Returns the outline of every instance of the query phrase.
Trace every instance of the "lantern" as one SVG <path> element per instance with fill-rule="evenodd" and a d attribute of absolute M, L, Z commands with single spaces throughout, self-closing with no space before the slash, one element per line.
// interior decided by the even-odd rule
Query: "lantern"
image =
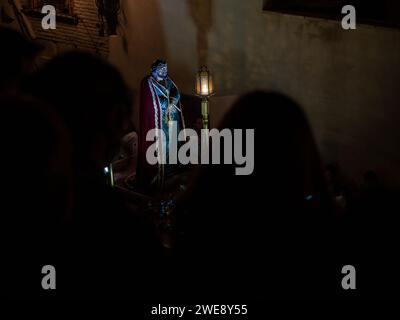
<path fill-rule="evenodd" d="M 211 74 L 206 66 L 202 66 L 197 74 L 196 81 L 196 94 L 202 98 L 201 109 L 202 118 L 203 122 L 203 129 L 209 129 L 209 103 L 208 98 L 216 93 L 214 91 L 214 86 L 213 79 Z"/>
<path fill-rule="evenodd" d="M 201 97 L 206 98 L 211 97 L 214 93 L 214 88 L 213 79 L 211 74 L 206 66 L 202 66 L 199 71 L 197 75 L 196 84 L 196 94 Z"/>

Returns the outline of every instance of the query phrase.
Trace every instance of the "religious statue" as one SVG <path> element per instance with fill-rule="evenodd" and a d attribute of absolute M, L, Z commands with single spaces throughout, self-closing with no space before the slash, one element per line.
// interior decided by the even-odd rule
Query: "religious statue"
<path fill-rule="evenodd" d="M 147 76 L 143 79 L 141 84 L 139 122 L 140 121 L 138 164 L 138 173 L 137 173 L 139 185 L 145 191 L 161 191 L 167 178 L 175 173 L 176 166 L 169 164 L 168 158 L 169 154 L 170 139 L 177 139 L 176 135 L 170 135 L 170 128 L 173 122 L 178 133 L 185 128 L 184 121 L 180 100 L 180 93 L 178 88 L 168 74 L 168 69 L 167 62 L 163 60 L 156 60 L 151 67 L 151 74 Z M 155 142 L 146 140 L 147 133 L 153 129 L 159 129 L 165 134 L 159 152 L 163 152 L 167 158 L 165 163 L 160 163 L 153 165 L 149 164 L 146 158 L 147 149 Z M 178 140 L 174 142 L 178 145 Z"/>

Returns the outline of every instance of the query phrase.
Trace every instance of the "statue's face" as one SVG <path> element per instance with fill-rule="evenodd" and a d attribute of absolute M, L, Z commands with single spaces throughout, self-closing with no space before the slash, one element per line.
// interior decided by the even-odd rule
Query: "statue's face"
<path fill-rule="evenodd" d="M 156 69 L 153 74 L 156 78 L 158 80 L 165 80 L 167 77 L 168 73 L 168 69 L 167 64 L 160 64 Z"/>

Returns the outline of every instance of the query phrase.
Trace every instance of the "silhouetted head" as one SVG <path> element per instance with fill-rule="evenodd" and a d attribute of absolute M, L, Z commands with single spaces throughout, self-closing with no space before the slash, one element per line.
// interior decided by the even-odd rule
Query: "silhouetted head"
<path fill-rule="evenodd" d="M 14 30 L 0 26 L 0 38 L 2 42 L 1 48 L 0 71 L 0 90 L 4 90 L 4 89 L 14 85 L 20 78 L 33 70 L 33 66 L 36 55 L 40 52 L 40 46 L 29 41 L 21 34 Z"/>
<path fill-rule="evenodd" d="M 236 175 L 237 163 L 222 165 L 207 165 L 201 169 L 184 205 L 187 219 L 184 230 L 189 252 L 193 252 L 195 264 L 201 263 L 196 258 L 197 252 L 205 252 L 209 258 L 202 264 L 203 270 L 211 264 L 214 276 L 218 274 L 226 280 L 225 289 L 230 295 L 234 292 L 250 296 L 255 292 L 262 295 L 266 293 L 266 286 L 271 285 L 272 290 L 288 287 L 293 288 L 297 286 L 294 282 L 305 278 L 296 278 L 293 274 L 302 272 L 312 265 L 320 246 L 329 251 L 324 247 L 327 234 L 327 222 L 330 215 L 327 193 L 325 187 L 321 163 L 311 130 L 304 114 L 298 105 L 292 100 L 280 94 L 265 92 L 252 92 L 239 98 L 228 113 L 222 123 L 219 129 L 231 129 L 254 130 L 254 171 L 249 175 Z M 242 138 L 235 137 L 233 152 L 236 156 L 248 154 L 246 147 L 246 133 L 242 130 Z M 273 279 L 269 278 L 269 274 L 280 275 Z M 223 280 L 217 277 L 214 281 L 220 284 Z M 234 286 L 231 279 L 235 279 Z"/>
<path fill-rule="evenodd" d="M 222 190 L 227 188 L 243 192 L 250 197 L 261 189 L 255 186 L 259 183 L 263 184 L 262 192 L 273 201 L 284 201 L 285 205 L 289 205 L 300 208 L 304 205 L 304 199 L 311 195 L 315 198 L 320 197 L 319 193 L 323 193 L 325 186 L 320 159 L 311 129 L 305 116 L 299 105 L 289 98 L 277 93 L 259 92 L 254 92 L 243 96 L 235 103 L 221 124 L 220 129 L 226 128 L 231 129 L 254 129 L 255 140 L 254 151 L 254 172 L 248 176 L 237 176 L 234 169 L 237 165 L 212 166 L 213 173 L 212 178 Z M 243 131 L 242 152 L 245 153 L 245 131 Z M 247 186 L 243 191 L 242 186 Z M 285 201 L 290 198 L 290 202 Z"/>
<path fill-rule="evenodd" d="M 201 169 L 191 191 L 193 209 L 204 212 L 215 210 L 218 214 L 214 213 L 210 218 L 214 222 L 206 228 L 214 228 L 228 231 L 225 227 L 230 226 L 234 233 L 239 229 L 243 228 L 254 229 L 254 235 L 262 233 L 262 228 L 275 228 L 279 224 L 287 222 L 293 227 L 307 215 L 303 213 L 309 210 L 313 211 L 317 208 L 324 211 L 329 200 L 327 193 L 320 159 L 312 133 L 305 115 L 294 101 L 280 94 L 264 92 L 254 92 L 243 96 L 235 103 L 221 124 L 220 129 L 254 129 L 254 171 L 249 175 L 236 175 L 236 168 L 241 165 L 235 163 L 224 165 L 207 165 Z M 242 132 L 242 140 L 236 140 L 233 152 L 245 155 L 246 151 L 245 131 Z M 225 149 L 222 143 L 221 152 Z M 309 211 L 307 218 L 312 217 Z M 243 148 L 235 150 L 239 145 Z"/>
<path fill-rule="evenodd" d="M 74 159 L 76 165 L 99 169 L 109 164 L 118 149 L 122 137 L 129 130 L 131 123 L 131 94 L 120 74 L 115 68 L 105 61 L 88 53 L 71 52 L 55 58 L 46 65 L 33 77 L 28 85 L 28 90 L 33 94 L 44 99 L 53 105 L 71 132 L 74 149 Z"/>
<path fill-rule="evenodd" d="M 71 149 L 69 135 L 62 122 L 49 106 L 33 98 L 17 96 L 0 98 L 0 103 L 2 107 L 2 113 L 6 123 L 1 126 L 1 145 L 3 149 L 2 164 L 3 189 L 2 212 L 3 225 L 7 226 L 3 221 L 18 223 L 17 228 L 30 228 L 33 233 L 45 235 L 46 230 L 45 225 L 62 221 L 69 212 L 72 200 L 71 179 L 71 163 L 70 159 Z"/>

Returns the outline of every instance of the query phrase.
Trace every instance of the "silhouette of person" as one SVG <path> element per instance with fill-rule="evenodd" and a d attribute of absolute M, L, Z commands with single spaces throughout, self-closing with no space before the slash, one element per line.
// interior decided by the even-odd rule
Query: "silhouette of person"
<path fill-rule="evenodd" d="M 328 291 L 336 285 L 328 275 L 329 263 L 335 254 L 331 249 L 332 210 L 323 175 L 322 166 L 312 133 L 305 116 L 298 105 L 290 99 L 277 93 L 261 92 L 252 92 L 241 97 L 233 106 L 224 119 L 220 129 L 255 129 L 255 154 L 253 174 L 246 176 L 235 176 L 235 165 L 206 165 L 201 168 L 181 203 L 184 213 L 180 213 L 177 218 L 184 221 L 180 227 L 183 233 L 180 257 L 191 265 L 186 267 L 199 285 L 192 294 L 201 296 L 207 294 L 228 298 L 300 297 Z M 234 142 L 245 144 L 244 140 Z M 183 275 L 183 282 L 188 281 Z"/>
<path fill-rule="evenodd" d="M 116 189 L 109 186 L 104 175 L 104 167 L 111 162 L 119 148 L 123 135 L 129 131 L 132 108 L 130 92 L 118 71 L 111 65 L 99 58 L 86 53 L 72 52 L 55 58 L 42 68 L 26 86 L 27 90 L 51 104 L 63 120 L 70 133 L 72 142 L 72 161 L 75 183 L 75 199 L 71 217 L 70 244 L 67 249 L 64 274 L 70 275 L 63 281 L 67 293 L 90 296 L 127 295 L 125 294 L 146 296 L 146 290 L 150 290 L 154 277 L 150 277 L 153 258 L 157 259 L 160 253 L 160 246 L 154 234 L 152 225 L 146 216 L 130 208 L 125 199 Z M 117 266 L 123 281 L 111 272 Z"/>

